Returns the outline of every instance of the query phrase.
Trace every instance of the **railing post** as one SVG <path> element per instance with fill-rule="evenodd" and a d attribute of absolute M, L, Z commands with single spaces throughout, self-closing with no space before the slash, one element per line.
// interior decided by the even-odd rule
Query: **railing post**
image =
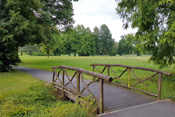
<path fill-rule="evenodd" d="M 130 89 L 131 80 L 130 77 L 130 68 L 128 68 L 128 89 Z"/>
<path fill-rule="evenodd" d="M 93 72 L 95 72 L 95 66 L 93 64 Z M 93 75 L 93 80 L 95 80 L 95 77 Z"/>
<path fill-rule="evenodd" d="M 77 95 L 79 95 L 80 89 L 80 72 L 78 72 L 77 75 Z"/>
<path fill-rule="evenodd" d="M 108 66 L 107 69 L 107 75 L 110 76 L 110 66 Z"/>
<path fill-rule="evenodd" d="M 62 96 L 65 97 L 64 88 L 64 84 L 65 76 L 64 78 L 65 72 L 64 68 L 63 70 L 62 79 Z"/>
<path fill-rule="evenodd" d="M 53 75 L 52 82 L 54 82 L 55 74 L 55 69 L 53 69 Z"/>
<path fill-rule="evenodd" d="M 93 72 L 95 72 L 95 66 L 93 64 Z"/>
<path fill-rule="evenodd" d="M 103 92 L 103 88 L 104 80 L 102 79 L 100 79 L 100 113 L 103 113 L 104 111 L 104 103 L 103 105 L 104 101 Z"/>
<path fill-rule="evenodd" d="M 160 100 L 161 100 L 161 91 L 162 79 L 162 74 L 160 72 L 159 74 L 158 86 L 158 90 L 157 99 Z"/>

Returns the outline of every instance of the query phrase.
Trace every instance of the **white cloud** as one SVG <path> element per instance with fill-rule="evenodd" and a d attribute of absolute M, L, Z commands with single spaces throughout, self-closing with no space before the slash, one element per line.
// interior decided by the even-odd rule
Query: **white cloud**
<path fill-rule="evenodd" d="M 73 18 L 74 18 L 75 22 L 75 26 L 78 24 L 82 24 L 86 27 L 89 27 L 93 32 L 93 28 L 96 26 L 99 28 L 102 24 L 106 24 L 110 30 L 114 39 L 117 41 L 119 41 L 121 36 L 125 34 L 131 33 L 135 33 L 137 29 L 133 30 L 130 28 L 126 30 L 125 31 L 122 27 L 123 24 L 122 21 L 116 13 L 115 7 L 116 9 L 117 5 L 118 4 L 114 1 L 116 0 L 80 0 L 77 2 L 73 2 L 74 14 L 75 14 Z"/>

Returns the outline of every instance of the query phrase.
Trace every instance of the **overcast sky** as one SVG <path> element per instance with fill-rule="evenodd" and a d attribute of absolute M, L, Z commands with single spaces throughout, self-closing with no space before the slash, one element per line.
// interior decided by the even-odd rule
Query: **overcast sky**
<path fill-rule="evenodd" d="M 74 27 L 75 26 L 78 24 L 82 24 L 86 27 L 89 27 L 93 32 L 93 29 L 96 25 L 99 29 L 102 24 L 106 24 L 110 30 L 112 34 L 112 36 L 117 42 L 120 40 L 120 36 L 125 35 L 123 34 L 134 33 L 136 32 L 136 28 L 135 30 L 130 29 L 124 30 L 122 26 L 123 25 L 122 21 L 118 15 L 117 16 L 115 8 L 117 7 L 117 2 L 116 4 L 115 0 L 80 0 L 77 2 L 73 2 L 74 15 L 73 17 L 75 21 Z"/>

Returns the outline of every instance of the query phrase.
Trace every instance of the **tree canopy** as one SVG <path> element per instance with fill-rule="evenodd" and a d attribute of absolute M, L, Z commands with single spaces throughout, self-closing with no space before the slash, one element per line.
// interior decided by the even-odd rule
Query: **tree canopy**
<path fill-rule="evenodd" d="M 82 25 L 77 25 L 76 27 L 72 29 L 65 33 L 61 34 L 61 40 L 63 41 L 64 49 L 62 50 L 66 51 L 62 53 L 67 54 L 69 54 L 74 53 L 74 57 L 77 54 L 81 56 L 84 56 L 95 55 L 96 51 L 95 46 L 95 40 L 93 34 L 89 28 L 88 27 L 86 28 Z"/>
<path fill-rule="evenodd" d="M 102 24 L 99 29 L 96 27 L 94 27 L 94 33 L 96 44 L 96 50 L 98 55 L 113 55 L 114 50 L 113 46 L 114 48 L 114 39 L 112 39 L 112 35 L 107 25 L 106 24 Z"/>
<path fill-rule="evenodd" d="M 125 35 L 121 36 L 121 40 L 120 40 L 118 45 L 118 49 L 117 53 L 120 55 L 125 55 L 128 54 L 126 55 L 133 54 L 137 54 L 135 55 L 140 56 L 140 51 L 137 46 L 140 42 L 138 40 L 135 36 L 136 35 L 130 34 Z"/>
<path fill-rule="evenodd" d="M 78 25 L 70 30 L 63 33 L 61 33 L 60 37 L 62 45 L 62 46 L 59 47 L 54 51 L 55 55 L 67 54 L 69 55 L 74 54 L 74 56 L 78 55 L 80 56 L 84 56 L 103 55 L 103 51 L 104 51 L 104 55 L 116 55 L 118 46 L 117 43 L 116 44 L 113 38 L 112 40 L 112 36 L 109 29 L 108 28 L 105 24 L 101 25 L 105 27 L 106 28 L 99 29 L 96 27 L 94 28 L 94 32 L 91 32 L 90 28 L 89 27 L 85 27 L 82 25 Z"/>
<path fill-rule="evenodd" d="M 46 38 L 54 39 L 49 36 L 53 34 L 50 31 L 47 33 L 48 28 L 52 28 L 59 27 L 60 30 L 64 30 L 72 26 L 73 20 L 72 15 L 73 17 L 72 0 L 0 0 L 0 48 L 1 46 L 0 53 L 0 71 L 7 71 L 10 69 L 10 65 L 14 65 L 19 62 L 20 62 L 20 60 L 18 56 L 18 48 L 19 46 L 23 46 L 27 44 L 40 44 Z M 78 0 L 73 0 L 76 1 Z"/>
<path fill-rule="evenodd" d="M 174 58 L 173 58 L 175 54 L 175 18 L 175 1 L 173 0 L 119 0 L 117 8 L 116 7 L 117 12 L 123 20 L 124 24 L 124 28 L 129 28 L 127 27 L 131 25 L 132 28 L 138 28 L 136 35 L 141 41 L 142 48 L 148 51 L 152 54 L 151 60 L 155 62 L 156 64 L 160 64 L 162 66 L 161 67 L 172 64 L 175 62 Z"/>

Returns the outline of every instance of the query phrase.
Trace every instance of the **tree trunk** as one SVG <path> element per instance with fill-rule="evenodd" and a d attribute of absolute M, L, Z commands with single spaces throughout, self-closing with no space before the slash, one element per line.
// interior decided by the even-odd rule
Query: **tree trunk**
<path fill-rule="evenodd" d="M 49 59 L 49 49 L 47 52 L 48 56 Z"/>

